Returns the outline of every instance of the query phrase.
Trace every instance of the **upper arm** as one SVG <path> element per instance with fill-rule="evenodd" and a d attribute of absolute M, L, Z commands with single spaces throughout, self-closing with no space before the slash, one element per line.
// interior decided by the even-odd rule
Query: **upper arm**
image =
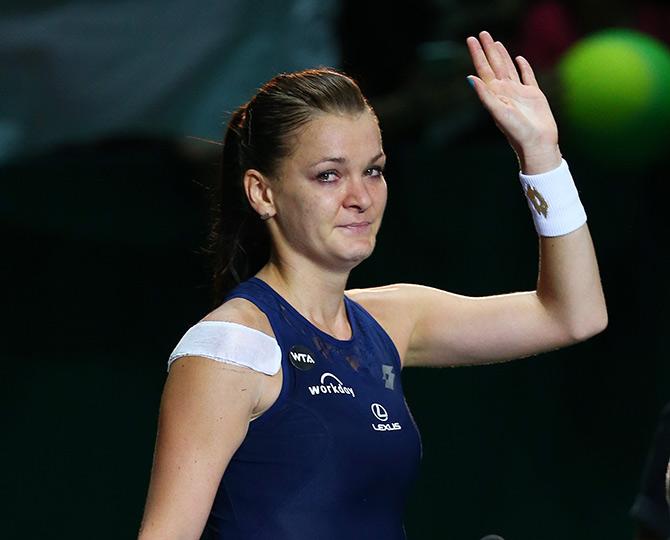
<path fill-rule="evenodd" d="M 415 304 L 415 318 L 407 356 L 406 365 L 463 365 L 495 362 L 528 356 L 563 346 L 573 341 L 564 327 L 551 311 L 543 305 L 534 291 L 515 293 L 484 297 L 468 297 L 425 287 L 407 290 L 407 297 L 401 301 Z"/>
<path fill-rule="evenodd" d="M 389 286 L 353 291 L 352 297 L 372 313 L 391 336 L 400 353 L 403 366 L 449 366 L 493 362 L 526 356 L 559 347 L 573 341 L 549 310 L 542 305 L 535 292 L 526 292 L 484 297 L 468 297 L 429 287 L 409 284 L 398 284 Z"/>
<path fill-rule="evenodd" d="M 199 356 L 185 356 L 173 361 L 162 395 L 154 460 L 148 496 L 140 535 L 141 539 L 160 538 L 199 538 L 202 531 L 222 476 L 232 456 L 245 438 L 250 420 L 268 408 L 276 397 L 281 374 L 270 376 L 243 366 L 220 362 Z M 222 320 L 242 324 L 273 336 L 268 318 L 249 301 L 234 298 L 207 316 L 204 320 Z"/>
<path fill-rule="evenodd" d="M 236 367 L 200 357 L 184 357 L 174 362 L 167 379 L 162 397 L 154 462 L 141 533 L 141 538 L 198 538 L 202 531 L 222 475 L 231 457 L 245 437 L 251 415 L 261 395 L 263 375 L 246 368 Z"/>

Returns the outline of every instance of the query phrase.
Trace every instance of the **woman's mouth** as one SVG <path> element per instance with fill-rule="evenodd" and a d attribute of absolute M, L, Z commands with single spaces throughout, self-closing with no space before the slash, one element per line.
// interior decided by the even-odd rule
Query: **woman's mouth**
<path fill-rule="evenodd" d="M 340 226 L 340 228 L 356 233 L 367 232 L 370 228 L 371 222 L 367 221 L 362 221 L 360 222 L 354 222 Z"/>

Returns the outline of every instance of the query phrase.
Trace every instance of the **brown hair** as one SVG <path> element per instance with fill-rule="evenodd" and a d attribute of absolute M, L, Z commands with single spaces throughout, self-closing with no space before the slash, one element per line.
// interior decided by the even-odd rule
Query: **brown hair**
<path fill-rule="evenodd" d="M 268 260 L 270 253 L 270 237 L 266 226 L 249 204 L 243 186 L 244 173 L 249 169 L 254 169 L 271 178 L 275 178 L 279 165 L 293 150 L 291 137 L 318 113 L 357 114 L 371 108 L 355 81 L 346 75 L 331 68 L 319 68 L 278 75 L 262 86 L 251 100 L 236 110 L 231 116 L 224 139 L 220 182 L 215 187 L 212 199 L 212 215 L 208 251 L 213 259 L 213 282 L 214 304 L 218 306 L 228 291 L 257 272 Z"/>

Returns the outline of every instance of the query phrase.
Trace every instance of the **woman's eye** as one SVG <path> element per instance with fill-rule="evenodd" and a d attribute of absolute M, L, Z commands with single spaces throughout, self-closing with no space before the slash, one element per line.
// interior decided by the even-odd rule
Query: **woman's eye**
<path fill-rule="evenodd" d="M 382 167 L 378 166 L 373 166 L 375 167 L 371 167 L 366 170 L 366 174 L 367 176 L 376 177 L 382 177 L 384 172 Z"/>
<path fill-rule="evenodd" d="M 326 171 L 317 175 L 317 179 L 322 182 L 328 183 L 337 180 L 337 173 L 334 171 Z"/>

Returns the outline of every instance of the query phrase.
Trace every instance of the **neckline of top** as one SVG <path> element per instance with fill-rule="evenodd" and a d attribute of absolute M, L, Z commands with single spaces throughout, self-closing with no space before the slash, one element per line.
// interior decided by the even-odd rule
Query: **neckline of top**
<path fill-rule="evenodd" d="M 254 276 L 249 280 L 258 284 L 276 296 L 285 307 L 299 319 L 312 329 L 319 335 L 328 341 L 336 344 L 342 346 L 352 345 L 358 333 L 354 320 L 351 303 L 354 302 L 345 295 L 343 295 L 347 317 L 351 330 L 351 335 L 350 339 L 342 340 L 335 337 L 319 328 L 302 314 L 271 286 L 263 280 Z"/>

